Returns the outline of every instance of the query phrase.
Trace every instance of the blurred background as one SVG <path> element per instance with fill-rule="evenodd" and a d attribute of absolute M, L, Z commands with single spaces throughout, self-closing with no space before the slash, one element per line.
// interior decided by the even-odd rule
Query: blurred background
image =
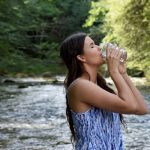
<path fill-rule="evenodd" d="M 59 46 L 66 36 L 78 31 L 83 31 L 90 35 L 95 41 L 98 44 L 102 42 L 108 42 L 117 43 L 120 47 L 124 47 L 128 53 L 128 71 L 130 75 L 149 78 L 150 72 L 150 14 L 150 4 L 149 0 L 92 0 L 76 0 L 78 1 L 70 0 L 19 0 L 0 0 L 0 75 L 23 76 L 36 76 L 48 71 L 52 74 L 60 74 L 65 73 L 65 69 L 62 68 L 61 61 L 59 57 Z"/>
<path fill-rule="evenodd" d="M 83 31 L 90 35 L 94 40 L 96 44 L 107 42 L 117 43 L 121 47 L 125 48 L 128 54 L 127 66 L 127 70 L 133 81 L 143 94 L 147 102 L 149 109 L 150 107 L 150 20 L 150 0 L 62 0 L 0 0 L 0 149 L 17 150 L 30 149 L 59 150 L 57 149 L 71 150 L 72 146 L 70 142 L 70 133 L 66 122 L 65 111 L 65 92 L 62 84 L 66 69 L 59 57 L 59 47 L 61 42 L 69 35 L 78 31 Z M 126 150 L 150 150 L 150 114 L 143 116 L 125 115 L 125 119 L 128 125 L 128 129 L 124 129 L 123 132 L 125 141 L 124 146 Z M 102 66 L 101 71 L 108 82 L 112 85 L 112 82 L 108 74 L 106 65 Z"/>

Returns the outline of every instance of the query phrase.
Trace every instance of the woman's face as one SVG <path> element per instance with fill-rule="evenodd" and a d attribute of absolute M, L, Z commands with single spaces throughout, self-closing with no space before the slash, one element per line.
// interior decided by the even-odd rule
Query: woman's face
<path fill-rule="evenodd" d="M 103 60 L 101 55 L 101 51 L 98 45 L 95 45 L 94 41 L 88 36 L 86 36 L 84 44 L 84 51 L 83 56 L 85 60 L 84 62 L 90 65 L 98 65 L 98 66 L 102 64 L 103 64 Z"/>

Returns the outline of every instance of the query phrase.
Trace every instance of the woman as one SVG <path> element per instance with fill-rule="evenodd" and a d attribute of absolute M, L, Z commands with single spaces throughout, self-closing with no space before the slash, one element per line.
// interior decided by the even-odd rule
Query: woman
<path fill-rule="evenodd" d="M 107 48 L 107 60 L 108 70 L 111 77 L 117 89 L 118 95 L 112 89 L 108 87 L 103 77 L 98 74 L 98 69 L 103 63 L 102 55 L 100 48 L 94 42 L 91 38 L 84 33 L 78 33 L 70 36 L 64 40 L 60 48 L 60 55 L 68 69 L 68 73 L 64 83 L 66 90 L 66 102 L 67 106 L 66 111 L 67 117 L 72 135 L 75 142 L 75 150 L 123 150 L 122 137 L 120 127 L 120 121 L 122 121 L 122 114 L 133 114 L 142 115 L 147 113 L 147 108 L 143 97 L 138 90 L 133 84 L 130 79 L 126 71 L 125 61 L 124 63 L 119 62 L 122 52 L 116 48 Z"/>

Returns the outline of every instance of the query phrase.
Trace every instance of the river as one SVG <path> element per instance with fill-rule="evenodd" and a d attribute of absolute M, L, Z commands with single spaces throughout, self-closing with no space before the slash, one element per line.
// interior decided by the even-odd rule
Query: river
<path fill-rule="evenodd" d="M 52 84 L 30 84 L 25 86 L 21 86 L 17 84 L 13 83 L 14 84 L 1 84 L 0 89 L 0 150 L 71 150 L 72 146 L 70 142 L 70 133 L 69 129 L 67 125 L 65 114 L 65 91 L 62 85 Z M 142 116 L 130 115 L 124 115 L 127 124 L 127 128 L 123 128 L 124 150 L 150 150 L 150 114 Z M 150 111 L 150 88 L 142 86 L 140 89 L 145 98 L 147 103 Z"/>

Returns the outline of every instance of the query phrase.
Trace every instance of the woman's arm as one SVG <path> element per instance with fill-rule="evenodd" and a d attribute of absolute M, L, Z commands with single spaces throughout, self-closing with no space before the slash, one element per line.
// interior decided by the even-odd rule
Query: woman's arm
<path fill-rule="evenodd" d="M 137 102 L 131 90 L 120 73 L 118 69 L 121 52 L 116 50 L 112 50 L 111 53 L 108 48 L 107 54 L 107 58 L 108 68 L 110 75 L 116 86 L 118 91 L 118 95 L 113 94 L 101 88 L 92 82 L 89 81 L 84 79 L 79 79 L 72 83 L 68 90 L 68 97 L 78 108 L 81 103 L 86 104 L 90 104 L 88 105 L 94 106 L 99 108 L 108 110 L 114 112 L 129 114 L 136 114 L 137 112 Z"/>
<path fill-rule="evenodd" d="M 118 72 L 116 73 L 110 73 L 110 75 L 116 87 L 118 92 L 118 96 L 127 103 L 129 108 L 132 107 L 133 109 L 133 111 L 134 115 L 137 111 L 137 103 L 135 98 L 131 90 L 128 85 L 125 81 L 121 74 Z"/>
<path fill-rule="evenodd" d="M 77 108 L 82 105 L 81 103 L 85 104 L 110 111 L 125 114 L 136 114 L 137 108 L 137 103 L 134 96 L 121 75 L 119 74 L 121 73 L 114 73 L 112 79 L 113 77 L 114 83 L 115 83 L 118 90 L 119 95 L 116 95 L 106 91 L 92 82 L 84 79 L 78 79 L 73 82 L 70 86 L 68 90 L 68 97 L 73 106 Z M 80 111 L 79 108 L 78 111 Z"/>
<path fill-rule="evenodd" d="M 123 78 L 127 84 L 128 86 L 131 90 L 134 96 L 135 97 L 138 104 L 137 114 L 141 115 L 147 113 L 148 111 L 147 105 L 146 104 L 144 100 L 144 98 L 141 94 L 140 92 L 132 82 L 130 78 L 127 73 L 126 68 L 126 64 L 124 61 L 122 64 L 122 61 L 119 65 L 119 71 Z"/>
<path fill-rule="evenodd" d="M 141 115 L 147 113 L 148 113 L 148 109 L 146 104 L 144 98 L 136 87 L 136 85 L 135 87 L 127 73 L 123 73 L 125 74 L 122 74 L 122 78 L 123 77 L 125 81 L 128 85 L 132 92 L 135 97 L 138 104 L 138 108 L 137 113 L 138 114 L 140 115 L 141 113 Z"/>

